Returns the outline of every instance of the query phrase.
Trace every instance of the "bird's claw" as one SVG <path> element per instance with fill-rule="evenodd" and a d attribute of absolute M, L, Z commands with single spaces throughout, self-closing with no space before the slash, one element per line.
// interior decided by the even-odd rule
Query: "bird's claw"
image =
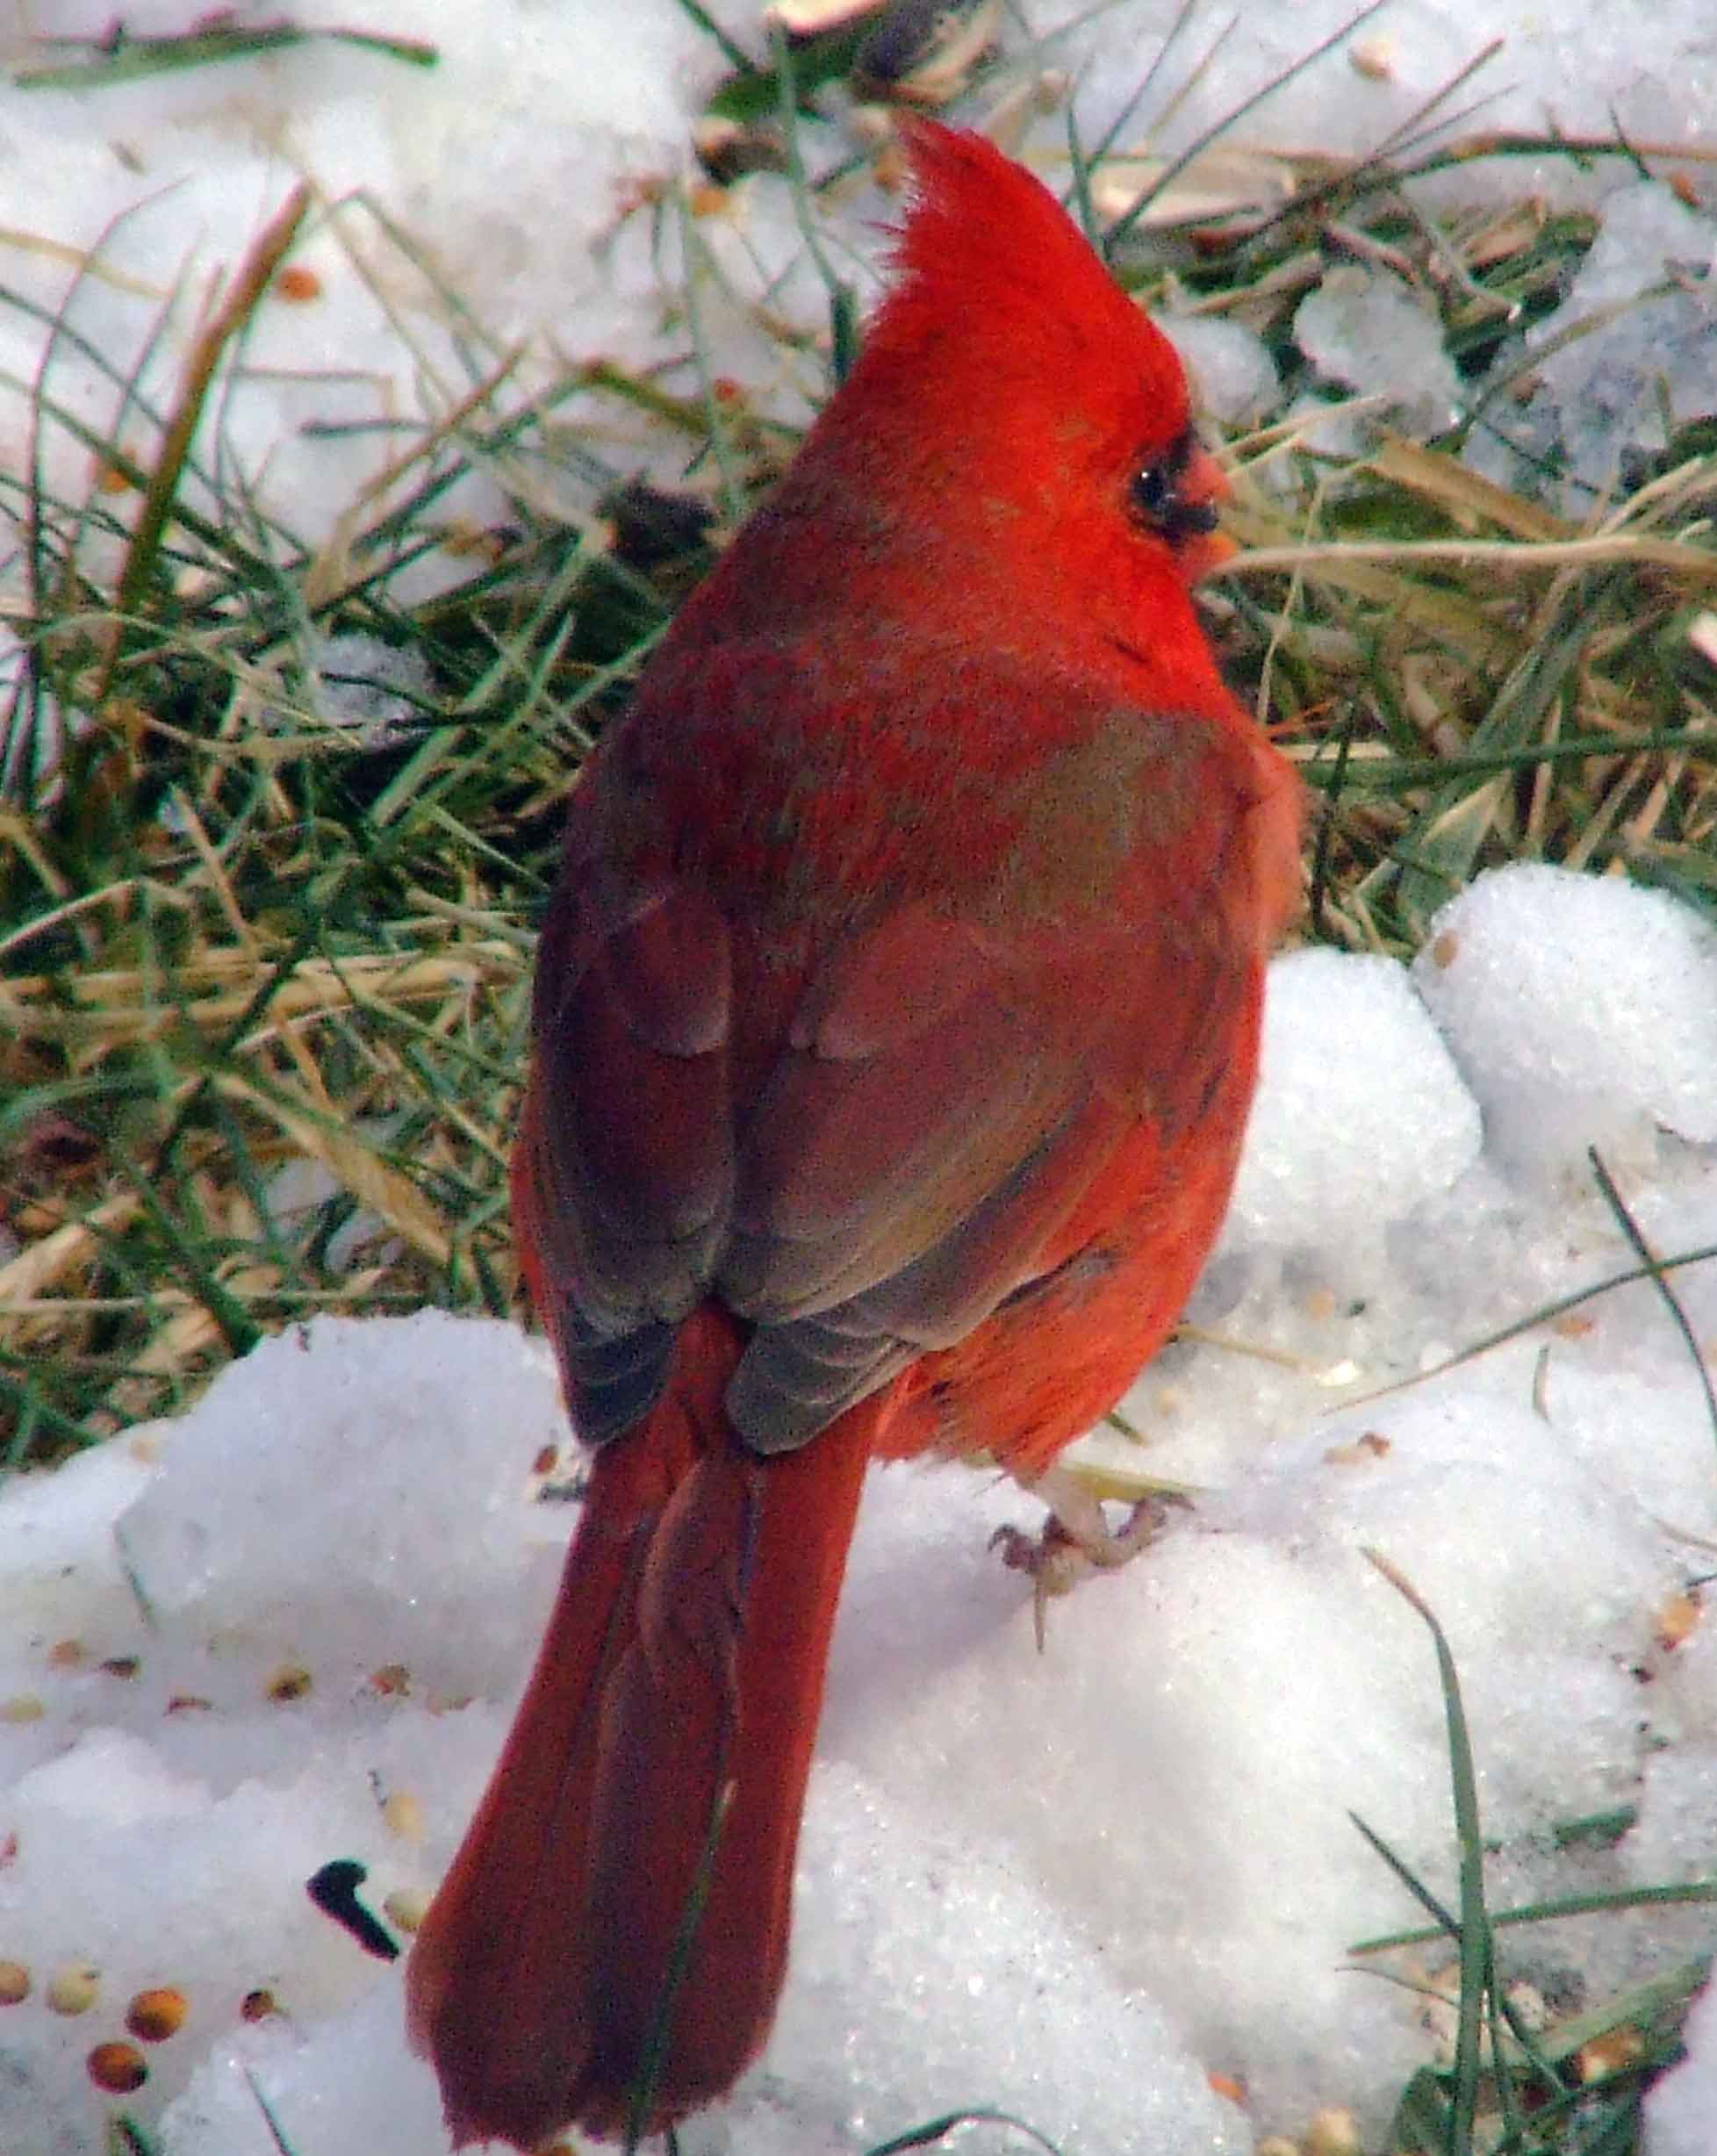
<path fill-rule="evenodd" d="M 1088 1570 L 1115 1570 L 1128 1563 L 1154 1538 L 1173 1507 L 1184 1507 L 1189 1500 L 1177 1496 L 1149 1494 L 1135 1501 L 1120 1529 L 1110 1529 L 1095 1498 L 1052 1512 L 1037 1536 L 1009 1524 L 996 1528 L 988 1547 L 1000 1550 L 1004 1566 L 1028 1573 L 1032 1577 L 1034 1631 L 1039 1653 L 1045 1649 L 1047 1601 L 1069 1592 Z M 1072 1524 L 1063 1512 L 1075 1515 Z"/>

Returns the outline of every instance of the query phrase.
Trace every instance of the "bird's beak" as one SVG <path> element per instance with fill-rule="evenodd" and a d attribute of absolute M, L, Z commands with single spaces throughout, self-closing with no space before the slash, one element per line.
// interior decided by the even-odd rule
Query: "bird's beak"
<path fill-rule="evenodd" d="M 1230 498 L 1227 478 L 1213 455 L 1201 445 L 1194 448 L 1179 477 L 1177 493 L 1184 507 L 1208 511 L 1213 519 L 1218 506 Z M 1192 584 L 1219 569 L 1239 551 L 1237 543 L 1213 525 L 1210 530 L 1189 532 L 1178 542 L 1175 550 L 1187 582 Z"/>

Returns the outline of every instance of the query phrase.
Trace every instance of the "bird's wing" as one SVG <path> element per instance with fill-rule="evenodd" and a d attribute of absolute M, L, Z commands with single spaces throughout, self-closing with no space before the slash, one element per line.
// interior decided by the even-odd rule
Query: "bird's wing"
<path fill-rule="evenodd" d="M 1043 1253 L 1117 1145 L 1144 1120 L 1170 1137 L 1196 1118 L 1215 1088 L 1260 956 L 1246 856 L 1256 801 L 1218 740 L 1187 787 L 1185 744 L 1175 749 L 1176 783 L 1196 808 L 1171 830 L 1160 808 L 1125 824 L 1095 890 L 1088 865 L 1069 859 L 1062 888 L 1017 847 L 977 900 L 896 899 L 823 938 L 785 996 L 754 926 L 697 880 L 671 874 L 629 884 L 595 870 L 568 885 L 545 939 L 536 1067 L 521 1155 L 520 1200 L 549 1293 L 539 1300 L 567 1367 L 584 1434 L 596 1443 L 636 1422 L 665 1383 L 678 1324 L 713 1294 L 753 1328 L 727 1405 L 737 1428 L 760 1451 L 797 1446 L 928 1348 L 958 1340 L 1043 1268 Z M 755 1054 L 756 1009 L 775 998 L 763 1056 Z"/>

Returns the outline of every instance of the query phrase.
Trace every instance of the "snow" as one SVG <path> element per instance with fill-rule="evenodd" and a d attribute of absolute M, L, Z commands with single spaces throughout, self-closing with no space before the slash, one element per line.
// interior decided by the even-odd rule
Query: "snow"
<path fill-rule="evenodd" d="M 1466 0 L 1397 0 L 1377 11 L 1341 51 L 1277 88 L 1246 131 L 1285 148 L 1350 154 L 1416 126 L 1425 104 L 1496 41 L 1496 54 L 1432 116 L 1430 125 L 1457 121 L 1453 135 L 1517 128 L 1542 132 L 1552 119 L 1565 135 L 1612 139 L 1618 126 L 1630 140 L 1688 146 L 1706 139 L 1717 71 L 1707 12 L 1680 1 L 1619 0 L 1599 11 L 1562 0 L 1536 4 L 1472 5 Z M 1143 108 L 1147 117 L 1162 114 L 1208 47 L 1218 47 L 1213 64 L 1189 88 L 1160 132 L 1160 147 L 1178 151 L 1355 18 L 1351 0 L 1299 0 L 1292 9 L 1246 11 L 1242 35 L 1222 36 L 1227 18 L 1199 10 L 1165 66 L 1160 91 Z M 1032 13 L 1040 30 L 1063 22 L 1077 26 L 1050 57 L 1081 63 L 1091 110 L 1088 136 L 1134 91 L 1179 11 L 1174 0 L 1094 12 L 1081 0 L 1060 0 Z M 1491 167 L 1491 183 L 1521 193 L 1565 179 L 1566 168 L 1551 160 L 1512 161 L 1505 175 Z"/>
<path fill-rule="evenodd" d="M 1685 2039 L 1690 2054 L 1687 2061 L 1662 2081 L 1649 2102 L 1649 2156 L 1710 2156 L 1713 2117 L 1717 2116 L 1717 1986 L 1712 1986 L 1697 2000 L 1685 2028 Z"/>
<path fill-rule="evenodd" d="M 1477 1746 L 1496 1900 L 1705 1876 L 1717 1763 L 1717 1635 L 1658 1636 L 1717 1531 L 1713 1435 L 1688 1355 L 1649 1283 L 1622 1288 L 1454 1370 L 1436 1367 L 1506 1320 L 1629 1269 L 1634 1260 L 1585 1162 L 1595 1144 L 1661 1253 L 1717 1245 L 1717 958 L 1710 931 L 1670 895 L 1531 866 L 1485 877 L 1440 914 L 1415 964 L 1300 952 L 1273 969 L 1262 1087 L 1231 1222 L 1193 1306 L 1202 1336 L 1165 1352 L 1124 1403 L 1139 1441 L 1096 1433 L 1095 1461 L 1199 1484 L 1198 1506 L 1134 1566 L 1053 1606 L 1041 1657 L 1020 1585 L 984 1548 L 1030 1501 L 966 1470 L 894 1469 L 872 1477 L 840 1621 L 803 1847 L 794 1966 L 773 2043 L 730 2104 L 685 2130 L 686 2154 L 846 2152 L 964 2105 L 1013 2110 L 1067 2150 L 1216 2156 L 1352 2101 L 1371 2130 L 1430 2042 L 1410 1993 L 1348 1973 L 1347 1947 L 1416 1915 L 1347 1821 L 1353 1808 L 1444 1893 L 1454 1873 L 1441 1703 L 1425 1628 L 1362 1556 L 1382 1549 L 1433 1603 L 1456 1651 Z M 309 1901 L 303 1882 L 331 1858 L 366 1865 L 365 1902 L 401 1938 L 458 1840 L 522 1683 L 571 1520 L 569 1441 L 543 1350 L 511 1326 L 426 1314 L 294 1328 L 224 1374 L 192 1412 L 0 1489 L 0 1951 L 30 1971 L 29 1996 L 0 2010 L 0 2146 L 25 2156 L 86 2156 L 111 2110 L 84 2066 L 144 1987 L 178 1985 L 191 2009 L 126 2104 L 175 2156 L 272 2156 L 271 2115 L 298 2156 L 421 2156 L 442 2146 L 433 2083 L 402 2043 L 398 1977 Z M 104 429 L 159 316 L 165 333 L 139 379 L 158 411 L 169 402 L 216 264 L 235 264 L 301 169 L 320 187 L 303 296 L 266 303 L 225 408 L 225 448 L 288 529 L 320 543 L 399 437 L 305 434 L 306 422 L 434 418 L 472 386 L 436 287 L 471 303 L 480 372 L 521 341 L 520 397 L 598 353 L 651 363 L 694 394 L 686 321 L 665 313 L 684 257 L 673 194 L 691 120 L 721 68 L 672 0 L 547 9 L 526 0 L 320 0 L 294 17 L 430 40 L 435 70 L 327 45 L 97 92 L 13 92 L 0 112 L 4 284 L 68 320 L 47 378 L 66 409 Z M 1494 35 L 1505 48 L 1456 104 L 1495 92 L 1469 122 L 1695 143 L 1717 98 L 1706 0 L 1586 7 L 1401 0 L 1365 27 L 1361 67 L 1333 53 L 1243 124 L 1250 145 L 1356 153 L 1381 140 Z M 1545 385 L 1509 421 L 1601 487 L 1624 450 L 1661 448 L 1659 374 L 1677 420 L 1711 408 L 1712 167 L 1675 166 L 1692 205 L 1617 161 L 1466 171 L 1467 199 L 1525 189 L 1599 207 L 1603 234 L 1559 313 L 1498 361 Z M 820 391 L 827 305 L 784 181 L 759 173 L 691 220 L 700 328 L 715 364 L 792 418 Z M 1434 433 L 1464 399 L 1416 301 L 1384 264 L 1340 264 L 1299 305 L 1305 363 Z M 1698 1912 L 1505 1937 L 1506 1967 L 1566 1999 L 1710 1948 Z M 1247 13 L 1153 144 L 1171 153 L 1345 18 L 1333 0 Z M 1176 11 L 1165 0 L 1080 16 L 1041 56 L 1073 68 L 1086 140 L 1129 95 Z M 1182 315 L 1170 325 L 1223 417 L 1250 424 L 1306 393 L 1241 325 Z M 317 646 L 305 704 L 323 722 L 386 728 L 420 688 L 409 657 L 368 640 Z M 1707 1997 L 1651 2106 L 1649 2156 L 1710 2156 L 1717 2100 L 1717 2009 Z M 842 275 L 869 289 L 884 198 L 855 184 L 823 238 Z M 1556 1822 L 1630 1803 L 1638 1821 L 1612 1850 L 1555 1852 Z M 27 385 L 42 365 L 41 322 L 0 305 L 0 374 Z M 1707 1359 L 1717 1342 L 1717 1263 L 1673 1276 Z M 1664 277 L 1678 290 L 1553 352 L 1555 332 Z M 42 444 L 51 485 L 82 500 L 89 447 L 52 425 Z M 506 475 L 575 514 L 595 484 L 545 465 Z M 26 399 L 0 382 L 0 464 L 22 467 Z M 615 431 L 611 468 L 677 469 L 680 451 Z M 0 19 L 0 56 L 32 59 L 46 10 Z M 55 33 L 100 35 L 111 5 L 54 0 Z M 54 1971 L 99 1972 L 83 2013 L 48 2009 Z M 763 296 L 812 341 L 787 359 L 749 305 Z M 133 36 L 185 28 L 178 0 L 137 0 Z M 506 496 L 485 476 L 449 508 L 482 521 Z M 1146 119 L 1191 74 L 1198 40 L 1175 50 Z M 45 241 L 104 254 L 82 281 Z M 1052 174 L 1059 115 L 1027 138 Z M 154 435 L 140 407 L 120 431 L 143 454 Z M 1019 2146 L 994 2125 L 965 2145 Z"/>
<path fill-rule="evenodd" d="M 1403 968 L 1390 959 L 1309 948 L 1282 957 L 1274 969 L 1261 1051 L 1265 1082 L 1253 1115 L 1247 1150 L 1233 1197 L 1225 1242 L 1350 1252 L 1361 1276 L 1373 1268 L 1379 1238 L 1421 1202 L 1449 1190 L 1481 1152 L 1481 1111 Z M 1331 1057 L 1330 1041 L 1365 1041 L 1363 1057 Z M 1404 1123 L 1416 1136 L 1412 1149 L 1396 1142 Z M 1375 1083 L 1380 1067 L 1397 1074 L 1386 1088 Z"/>
<path fill-rule="evenodd" d="M 1527 865 L 1481 877 L 1436 914 L 1414 978 L 1484 1111 L 1494 1148 L 1513 1161 L 1548 1170 L 1581 1167 L 1586 1146 L 1649 1157 L 1658 1129 L 1697 1143 L 1717 1139 L 1717 932 L 1669 895 L 1618 882 L 1613 885 L 1548 865 Z M 1589 1001 L 1577 1010 L 1567 1008 L 1564 983 L 1573 974 L 1589 983 Z M 1552 1008 L 1561 1021 L 1553 1031 L 1541 1021 Z"/>
<path fill-rule="evenodd" d="M 1362 1555 L 1382 1550 L 1435 1607 L 1457 1657 L 1477 1756 L 1496 1902 L 1706 1874 L 1717 1635 L 1656 1636 L 1717 1526 L 1713 1437 L 1686 1354 L 1649 1287 L 1623 1288 L 1457 1369 L 1369 1397 L 1504 1320 L 1629 1268 L 1627 1243 L 1577 1164 L 1579 1141 L 1629 1128 L 1628 1202 L 1666 1254 L 1717 1241 L 1717 1144 L 1686 1125 L 1705 1074 L 1665 1050 L 1707 1016 L 1696 923 L 1673 899 L 1525 866 L 1485 878 L 1438 923 L 1418 964 L 1302 951 L 1272 969 L 1262 1090 L 1225 1242 L 1198 1300 L 1216 1336 L 1169 1349 L 1125 1403 L 1146 1442 L 1094 1437 L 1102 1463 L 1197 1483 L 1198 1505 L 1133 1566 L 1052 1605 L 1041 1657 L 1023 1587 L 985 1549 L 993 1526 L 1031 1515 L 1023 1494 L 958 1466 L 880 1470 L 867 1492 L 838 1628 L 803 1848 L 793 1970 L 775 2039 L 729 2105 L 684 2130 L 688 2151 L 848 2152 L 964 2105 L 1012 2112 L 1069 2151 L 1239 2152 L 1341 2101 L 1373 2128 L 1430 2043 L 1412 1994 L 1350 1973 L 1347 1947 L 1415 1914 L 1347 1819 L 1354 1810 L 1441 1892 L 1454 1867 L 1441 1701 L 1426 1631 Z M 10 1620 L 0 1741 L 0 1953 L 32 1972 L 31 1997 L 0 2012 L 0 2146 L 93 2151 L 105 2109 L 83 2065 L 141 1987 L 173 1983 L 191 2009 L 128 2103 L 174 2156 L 244 2156 L 273 2149 L 259 2096 L 296 2151 L 348 2156 L 439 2147 L 434 2088 L 400 2034 L 398 1979 L 308 1899 L 304 1882 L 335 1857 L 366 1865 L 365 1905 L 401 1938 L 454 1847 L 503 1733 L 554 1588 L 572 1455 L 546 1353 L 511 1326 L 427 1313 L 294 1327 L 226 1371 L 194 1410 L 0 1492 L 0 1605 Z M 1585 1996 L 1696 1950 L 1709 1924 L 1670 1914 L 1652 1927 L 1506 1935 L 1507 1972 Z M 1555 1853 L 1556 1823 L 1633 1803 L 1639 1822 L 1610 1851 Z M 1613 1055 L 1593 1090 L 1570 1089 L 1563 1053 L 1599 1014 Z M 51 1972 L 79 1963 L 100 1973 L 95 2004 L 72 2017 L 44 2007 Z M 1696 1334 L 1717 1340 L 1717 1263 L 1677 1276 Z M 1534 1125 L 1559 1133 L 1548 1172 L 1502 1139 Z M 1666 2119 L 1712 2063 L 1709 2045 L 1656 2101 Z M 247 2022 L 240 2001 L 265 1991 L 276 2011 Z M 995 2127 L 970 2131 L 973 2147 L 1015 2145 Z"/>

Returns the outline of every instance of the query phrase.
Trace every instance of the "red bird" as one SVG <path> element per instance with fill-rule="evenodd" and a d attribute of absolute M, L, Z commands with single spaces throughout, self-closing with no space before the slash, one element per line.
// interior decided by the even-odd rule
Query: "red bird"
<path fill-rule="evenodd" d="M 681 612 L 573 793 L 564 865 L 540 945 L 531 1075 L 514 1166 L 514 1214 L 528 1279 L 592 1461 L 586 1500 L 539 1662 L 491 1785 L 413 1949 L 407 1976 L 413 2040 L 435 2063 L 454 2138 L 530 2146 L 571 2123 L 600 2138 L 655 2133 L 724 2093 L 764 2045 L 785 1971 L 796 1839 L 847 1547 L 868 1462 L 928 1452 L 988 1455 L 1029 1484 L 1114 1403 L 1169 1331 L 1220 1226 L 1254 1087 L 1263 965 L 1297 892 L 1298 788 L 1218 675 L 1187 589 L 1227 549 L 1212 534 L 1218 473 L 1193 438 L 1182 366 L 1039 183 L 980 139 L 921 122 L 909 134 L 916 190 L 892 284 L 856 365 L 780 482 Z"/>

